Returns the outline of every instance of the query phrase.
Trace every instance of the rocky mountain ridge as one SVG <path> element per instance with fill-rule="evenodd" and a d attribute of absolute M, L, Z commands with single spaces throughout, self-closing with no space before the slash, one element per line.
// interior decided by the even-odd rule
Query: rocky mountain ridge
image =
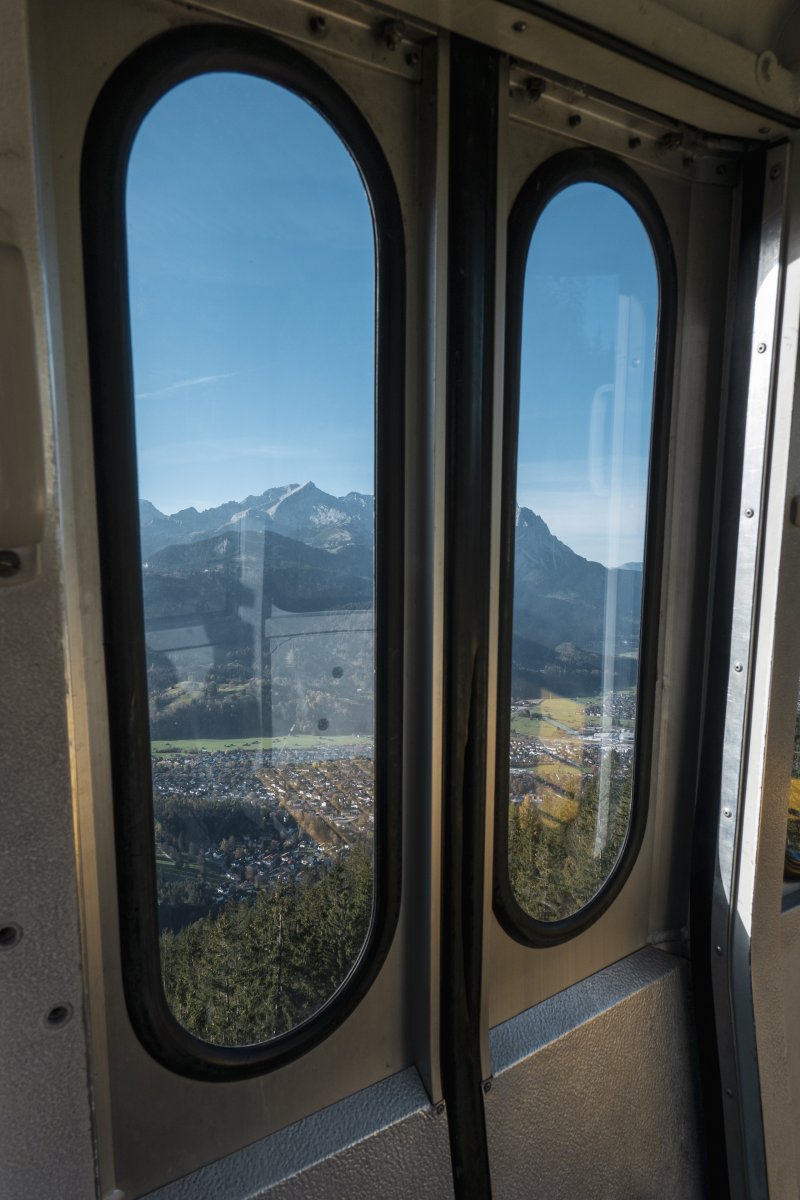
<path fill-rule="evenodd" d="M 354 610 L 372 606 L 374 499 L 356 492 L 337 498 L 309 483 L 273 488 L 239 502 L 231 501 L 200 513 L 192 507 L 167 516 L 145 500 L 139 501 L 146 605 L 150 618 L 180 620 L 229 611 L 242 587 L 263 587 L 263 596 L 285 612 L 310 613 L 318 609 Z M 577 554 L 551 532 L 544 520 L 530 509 L 521 506 L 516 511 L 512 692 L 521 696 L 543 686 L 562 693 L 589 694 L 600 690 L 604 648 L 613 647 L 617 687 L 629 686 L 635 681 L 641 607 L 642 565 L 631 563 L 612 570 Z"/>
<path fill-rule="evenodd" d="M 301 485 L 293 483 L 282 487 L 268 489 L 259 496 L 250 495 L 241 501 L 230 501 L 202 511 L 190 507 L 167 516 L 146 500 L 139 501 L 142 556 L 145 560 L 166 546 L 195 541 L 229 532 L 259 532 L 267 530 L 332 553 L 354 548 L 371 554 L 374 498 L 354 491 L 340 498 L 324 492 L 309 481 Z"/>

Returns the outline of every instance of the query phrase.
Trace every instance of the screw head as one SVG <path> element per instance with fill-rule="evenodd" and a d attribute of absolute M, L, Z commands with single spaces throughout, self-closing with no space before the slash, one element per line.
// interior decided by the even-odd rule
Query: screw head
<path fill-rule="evenodd" d="M 726 818 L 730 818 L 732 814 L 732 810 L 728 807 L 727 807 L 723 809 L 723 814 Z"/>
<path fill-rule="evenodd" d="M 769 177 L 771 181 L 776 181 L 782 174 L 783 169 L 781 164 L 777 163 L 770 168 Z"/>
<path fill-rule="evenodd" d="M 581 124 L 582 120 L 581 115 L 574 113 L 569 116 L 568 121 L 568 125 L 572 128 L 576 128 Z"/>
<path fill-rule="evenodd" d="M 723 951 L 722 950 L 722 946 L 720 945 L 716 945 L 715 948 L 715 953 L 719 956 L 721 956 Z"/>
<path fill-rule="evenodd" d="M 485 1080 L 483 1083 L 483 1090 L 486 1095 L 491 1091 L 492 1087 L 492 1080 Z"/>
<path fill-rule="evenodd" d="M 386 46 L 390 51 L 395 51 L 401 44 L 405 31 L 405 25 L 403 21 L 391 18 L 383 21 L 380 30 L 380 35 Z"/>
<path fill-rule="evenodd" d="M 734 662 L 734 668 L 735 672 L 740 673 L 743 669 L 743 664 L 740 662 Z"/>
<path fill-rule="evenodd" d="M 762 354 L 766 352 L 767 346 L 765 342 L 760 342 L 757 346 L 757 353 Z"/>
<path fill-rule="evenodd" d="M 312 33 L 318 36 L 323 37 L 327 34 L 328 30 L 327 21 L 324 15 L 316 14 L 310 17 L 309 26 Z"/>
<path fill-rule="evenodd" d="M 754 515 L 754 509 L 751 507 L 747 507 L 745 510 L 745 516 L 748 518 L 752 518 Z"/>
<path fill-rule="evenodd" d="M 517 33 L 523 33 L 527 31 L 528 27 L 527 23 L 524 21 L 515 21 L 512 26 L 512 30 Z"/>
<path fill-rule="evenodd" d="M 22 564 L 20 557 L 14 550 L 0 550 L 0 577 L 5 578 L 13 577 L 20 569 Z"/>
<path fill-rule="evenodd" d="M 443 1115 L 445 1111 L 445 1107 L 444 1103 L 438 1103 L 435 1110 L 437 1115 Z"/>
<path fill-rule="evenodd" d="M 641 144 L 641 138 L 637 136 L 631 136 L 628 140 L 628 145 L 630 149 L 637 149 Z"/>

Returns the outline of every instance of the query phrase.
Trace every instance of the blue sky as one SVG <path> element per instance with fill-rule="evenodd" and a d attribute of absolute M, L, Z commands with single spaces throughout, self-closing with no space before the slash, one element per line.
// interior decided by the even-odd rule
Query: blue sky
<path fill-rule="evenodd" d="M 134 143 L 128 171 L 127 222 L 140 494 L 167 513 L 192 504 L 201 509 L 287 483 L 311 480 L 333 494 L 374 491 L 374 235 L 368 200 L 357 169 L 337 134 L 310 106 L 282 88 L 249 76 L 217 73 L 194 78 L 168 93 L 147 116 Z M 518 500 L 541 515 L 555 534 L 580 553 L 610 564 L 641 559 L 657 300 L 656 275 L 651 247 L 637 215 L 619 195 L 596 184 L 580 184 L 554 197 L 539 221 L 528 258 L 524 305 Z M 628 322 L 627 368 L 619 359 L 619 330 Z M 618 296 L 630 297 L 621 315 Z"/>
<path fill-rule="evenodd" d="M 556 535 L 583 556 L 614 566 L 642 559 L 658 300 L 657 274 L 651 244 L 636 211 L 617 193 L 596 183 L 577 184 L 556 195 L 541 215 L 533 236 L 526 266 L 523 318 L 517 492 L 519 502 L 540 514 Z"/>
<path fill-rule="evenodd" d="M 331 492 L 374 491 L 374 241 L 372 217 L 360 175 L 339 137 L 309 105 L 281 87 L 244 75 L 214 74 L 195 78 L 169 92 L 147 116 L 136 138 L 128 170 L 127 226 L 140 494 L 168 513 L 192 504 L 201 509 L 285 483 L 311 480 Z"/>

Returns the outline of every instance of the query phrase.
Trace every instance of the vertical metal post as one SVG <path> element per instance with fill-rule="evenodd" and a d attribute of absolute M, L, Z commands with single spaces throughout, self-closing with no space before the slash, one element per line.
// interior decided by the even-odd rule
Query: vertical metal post
<path fill-rule="evenodd" d="M 737 503 L 738 515 L 723 512 L 721 518 L 735 544 L 736 563 L 732 589 L 725 710 L 720 761 L 714 873 L 709 922 L 710 944 L 706 943 L 713 1000 L 730 1193 L 734 1197 L 767 1197 L 767 1186 L 750 962 L 750 926 L 741 885 L 747 859 L 755 856 L 754 833 L 744 815 L 748 757 L 751 751 L 751 716 L 754 676 L 754 632 L 758 617 L 763 525 L 761 517 L 768 482 L 775 368 L 777 360 L 782 295 L 788 146 L 771 149 L 764 164 L 764 190 L 760 223 L 746 403 L 740 445 L 740 475 L 738 486 L 723 494 L 723 505 Z M 717 661 L 718 681 L 722 685 L 722 655 Z M 711 803 L 711 792 L 704 796 L 701 788 L 700 803 Z"/>
<path fill-rule="evenodd" d="M 441 1056 L 444 1093 L 448 1109 L 456 1200 L 484 1200 L 491 1191 L 483 1107 L 481 1034 L 486 828 L 485 802 L 492 440 L 493 435 L 497 193 L 498 88 L 500 54 L 468 40 L 454 36 L 451 43 L 448 292 L 445 574 L 444 775 Z"/>

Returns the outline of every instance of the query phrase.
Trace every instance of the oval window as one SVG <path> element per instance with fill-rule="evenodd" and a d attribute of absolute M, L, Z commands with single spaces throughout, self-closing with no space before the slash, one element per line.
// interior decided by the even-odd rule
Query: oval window
<path fill-rule="evenodd" d="M 312 106 L 281 86 L 247 74 L 217 72 L 192 77 L 165 94 L 146 115 L 133 144 L 127 174 L 126 220 L 139 496 L 139 516 L 162 982 L 170 1010 L 187 1031 L 217 1046 L 247 1046 L 287 1033 L 323 1007 L 352 972 L 368 937 L 373 909 L 375 670 L 375 231 L 365 186 L 342 140 Z"/>
<path fill-rule="evenodd" d="M 609 879 L 624 847 L 630 826 L 639 692 L 638 687 L 659 284 L 653 246 L 640 216 L 622 194 L 603 183 L 576 182 L 555 193 L 540 213 L 528 245 L 522 296 L 514 525 L 507 820 L 507 870 L 513 901 L 535 923 L 561 923 L 584 909 Z"/>

